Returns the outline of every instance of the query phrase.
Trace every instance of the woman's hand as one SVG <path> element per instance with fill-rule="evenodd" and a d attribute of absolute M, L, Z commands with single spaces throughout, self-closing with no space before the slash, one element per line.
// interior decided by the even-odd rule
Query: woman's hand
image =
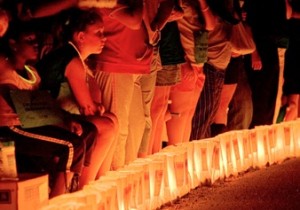
<path fill-rule="evenodd" d="M 285 116 L 284 121 L 291 121 L 297 119 L 298 115 L 298 109 L 299 99 L 299 95 L 297 94 L 291 94 L 286 97 L 286 102 L 288 106 L 287 107 Z"/>
<path fill-rule="evenodd" d="M 73 133 L 74 133 L 79 136 L 81 136 L 83 132 L 83 130 L 81 124 L 75 121 L 71 120 L 68 125 L 69 130 Z"/>
<path fill-rule="evenodd" d="M 105 111 L 105 109 L 103 105 L 99 103 L 95 103 L 91 105 L 87 105 L 86 107 L 81 107 L 80 109 L 80 113 L 85 116 L 92 116 L 97 115 L 102 116 Z"/>
<path fill-rule="evenodd" d="M 289 104 L 289 105 L 286 110 L 286 114 L 284 120 L 285 121 L 291 121 L 297 119 L 298 115 L 298 106 L 295 104 Z"/>
<path fill-rule="evenodd" d="M 261 70 L 262 68 L 262 62 L 260 57 L 256 49 L 251 55 L 251 59 L 252 65 L 253 70 Z"/>
<path fill-rule="evenodd" d="M 105 111 L 105 107 L 101 104 L 99 104 L 101 103 L 97 104 L 98 112 L 101 117 L 103 115 Z"/>
<path fill-rule="evenodd" d="M 184 14 L 181 8 L 178 8 L 174 7 L 168 19 L 168 22 L 170 22 L 178 20 L 182 18 Z"/>

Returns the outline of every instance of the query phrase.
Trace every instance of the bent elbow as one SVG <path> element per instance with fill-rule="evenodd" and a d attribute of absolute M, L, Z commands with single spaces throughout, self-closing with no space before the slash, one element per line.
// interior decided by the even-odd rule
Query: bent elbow
<path fill-rule="evenodd" d="M 214 30 L 215 26 L 216 28 L 217 22 L 217 18 L 216 17 L 212 17 L 214 18 L 207 19 L 205 23 L 205 28 L 207 31 L 211 31 Z"/>
<path fill-rule="evenodd" d="M 141 28 L 141 24 L 131 24 L 129 27 L 133 30 L 139 30 Z"/>
<path fill-rule="evenodd" d="M 138 30 L 140 29 L 142 24 L 142 20 L 136 20 L 134 17 L 133 19 L 129 21 L 128 20 L 126 24 L 128 28 L 129 28 L 133 30 Z"/>
<path fill-rule="evenodd" d="M 208 31 L 210 31 L 214 30 L 215 26 L 207 26 L 204 28 Z"/>

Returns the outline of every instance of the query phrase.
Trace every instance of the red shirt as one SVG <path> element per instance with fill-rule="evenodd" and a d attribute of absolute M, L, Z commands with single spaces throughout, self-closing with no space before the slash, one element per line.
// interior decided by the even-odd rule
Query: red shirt
<path fill-rule="evenodd" d="M 142 23 L 141 27 L 137 30 L 131 29 L 122 24 L 118 21 L 110 17 L 109 14 L 114 10 L 110 9 L 101 9 L 101 13 L 103 18 L 104 26 L 104 32 L 107 39 L 105 46 L 101 54 L 96 55 L 97 63 L 97 69 L 101 71 L 119 73 L 145 74 L 150 72 L 150 65 L 152 57 L 153 51 L 152 47 L 149 42 L 147 31 L 145 25 Z M 124 7 L 120 8 L 117 9 L 126 8 Z"/>

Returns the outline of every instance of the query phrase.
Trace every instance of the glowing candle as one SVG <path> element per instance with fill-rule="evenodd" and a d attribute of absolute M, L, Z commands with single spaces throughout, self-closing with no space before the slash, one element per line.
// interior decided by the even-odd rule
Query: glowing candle
<path fill-rule="evenodd" d="M 118 207 L 117 192 L 117 188 L 116 184 L 115 184 L 108 182 L 109 183 L 94 181 L 92 183 L 91 181 L 88 185 L 84 186 L 83 191 L 86 191 L 95 192 L 97 196 L 97 202 L 96 200 L 97 205 L 97 209 L 100 208 L 104 207 L 104 209 L 117 209 Z"/>
<path fill-rule="evenodd" d="M 227 132 L 219 135 L 218 134 L 218 139 L 220 143 L 221 153 L 222 157 L 225 176 L 228 177 L 231 175 L 235 175 L 237 174 L 236 163 L 236 159 L 235 159 L 233 150 L 232 141 L 231 136 L 232 138 L 232 132 Z"/>
<path fill-rule="evenodd" d="M 275 152 L 276 156 L 276 160 L 275 161 L 279 163 L 283 161 L 285 159 L 284 146 L 284 130 L 282 125 L 280 124 L 275 124 L 271 126 L 275 127 L 274 128 L 274 134 L 276 141 L 276 148 Z"/>
<path fill-rule="evenodd" d="M 111 183 L 116 185 L 117 187 L 117 195 L 118 205 L 118 209 L 123 210 L 128 209 L 129 207 L 129 194 L 131 190 L 130 187 L 131 187 L 127 182 L 127 177 L 126 175 L 116 171 L 110 171 L 104 176 L 100 177 L 100 179 L 96 181 L 99 181 L 97 182 Z"/>
<path fill-rule="evenodd" d="M 144 174 L 143 167 L 139 165 L 133 164 L 131 164 L 124 167 L 124 170 L 132 172 L 133 180 L 134 178 L 133 186 L 132 201 L 131 205 L 130 205 L 132 209 L 145 209 L 144 203 L 145 197 L 144 183 L 143 178 Z"/>
<path fill-rule="evenodd" d="M 284 138 L 284 152 L 286 157 L 293 157 L 295 156 L 294 145 L 295 143 L 293 137 L 293 125 L 292 127 L 293 122 L 291 121 L 287 122 L 284 122 L 280 124 L 283 126 Z"/>
<path fill-rule="evenodd" d="M 269 135 L 269 130 L 268 126 L 259 126 L 255 128 L 253 132 L 257 133 L 256 134 L 256 138 L 257 144 L 256 143 L 257 149 L 257 166 L 261 168 L 261 167 L 265 167 L 267 163 L 269 163 L 270 156 L 270 152 Z M 253 140 L 252 138 L 251 140 Z"/>
<path fill-rule="evenodd" d="M 133 167 L 139 170 L 141 169 L 142 171 L 141 183 L 142 185 L 142 199 L 143 197 L 142 208 L 140 209 L 150 209 L 150 202 L 151 204 L 150 195 L 150 167 L 151 159 L 147 158 L 139 158 L 129 164 L 129 167 Z"/>
<path fill-rule="evenodd" d="M 194 145 L 194 165 L 196 176 L 198 179 L 200 183 L 211 182 L 211 169 L 213 150 L 214 142 L 214 138 L 207 138 L 209 139 L 200 140 L 196 140 L 192 142 Z"/>
<path fill-rule="evenodd" d="M 259 167 L 258 158 L 258 143 L 257 130 L 253 129 L 251 129 L 250 131 L 249 129 L 248 136 L 249 138 L 251 151 L 250 156 L 252 159 L 252 165 L 254 168 Z"/>
<path fill-rule="evenodd" d="M 294 149 L 294 153 L 296 157 L 300 157 L 300 120 L 295 120 L 292 124 L 293 129 L 293 133 Z"/>
<path fill-rule="evenodd" d="M 165 163 L 164 165 L 164 159 L 159 156 L 153 155 L 152 155 L 147 158 L 152 161 L 149 161 L 149 167 L 150 187 L 150 207 L 151 209 L 155 209 L 160 206 L 163 202 L 161 196 L 161 191 L 163 186 L 164 172 Z"/>
<path fill-rule="evenodd" d="M 213 148 L 212 158 L 211 175 L 211 184 L 215 182 L 216 180 L 220 179 L 224 179 L 225 177 L 223 162 L 222 156 L 221 153 L 221 148 L 220 143 L 218 139 L 219 138 L 215 138 Z"/>
<path fill-rule="evenodd" d="M 269 160 L 270 165 L 276 163 L 277 160 L 276 155 L 276 148 L 277 140 L 275 134 L 275 130 L 274 126 L 269 126 L 268 129 L 269 146 L 270 151 Z"/>
<path fill-rule="evenodd" d="M 244 156 L 243 143 L 243 131 L 234 131 L 236 132 L 232 132 L 232 137 L 231 135 L 232 141 L 233 150 L 235 158 L 235 162 L 236 172 L 241 172 L 246 170 L 245 162 L 243 156 Z"/>
<path fill-rule="evenodd" d="M 190 189 L 196 188 L 199 184 L 199 182 L 195 172 L 194 154 L 194 144 L 191 142 L 185 142 L 178 146 L 181 147 L 187 152 L 187 168 L 186 179 L 187 183 L 186 184 L 189 188 Z"/>

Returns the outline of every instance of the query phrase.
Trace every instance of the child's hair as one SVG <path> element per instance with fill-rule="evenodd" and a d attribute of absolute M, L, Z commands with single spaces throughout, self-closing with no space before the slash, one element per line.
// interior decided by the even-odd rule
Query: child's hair
<path fill-rule="evenodd" d="M 62 29 L 63 31 L 64 40 L 67 41 L 71 40 L 74 33 L 76 32 L 85 31 L 87 27 L 87 26 L 95 24 L 95 23 L 101 21 L 102 23 L 102 18 L 98 12 L 94 8 L 85 10 L 79 9 L 75 8 L 77 9 L 71 9 L 67 19 L 65 21 Z"/>
<path fill-rule="evenodd" d="M 10 56 L 12 52 L 11 51 L 9 44 L 9 40 L 12 39 L 18 41 L 22 35 L 32 34 L 35 33 L 36 35 L 37 30 L 36 26 L 33 21 L 28 21 L 24 22 L 22 21 L 16 20 L 10 22 L 9 25 L 7 32 L 1 40 L 0 45 L 0 52 L 5 54 L 8 56 Z"/>
<path fill-rule="evenodd" d="M 7 39 L 12 39 L 17 40 L 19 39 L 21 35 L 26 34 L 36 33 L 37 32 L 37 28 L 34 21 L 27 21 L 25 22 L 17 20 L 16 21 L 12 21 L 9 25 L 8 30 L 6 34 Z"/>

